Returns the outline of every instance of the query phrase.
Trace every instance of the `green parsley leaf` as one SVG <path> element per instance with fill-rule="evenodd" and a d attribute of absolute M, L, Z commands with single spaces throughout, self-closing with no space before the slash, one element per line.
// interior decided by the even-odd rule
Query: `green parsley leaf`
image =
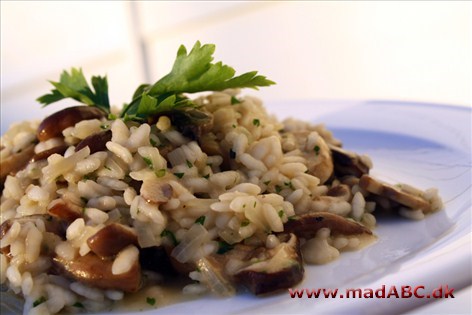
<path fill-rule="evenodd" d="M 251 222 L 247 219 L 243 220 L 241 223 L 241 227 L 244 227 L 249 225 L 250 223 Z"/>
<path fill-rule="evenodd" d="M 37 300 L 36 299 L 33 303 L 33 308 L 38 306 L 39 305 L 43 303 L 47 300 L 44 296 L 39 297 Z"/>
<path fill-rule="evenodd" d="M 188 168 L 192 168 L 193 166 L 193 164 L 188 160 L 186 160 L 186 165 L 187 163 Z"/>
<path fill-rule="evenodd" d="M 79 308 L 84 308 L 84 305 L 80 302 L 78 301 L 76 302 L 71 306 Z"/>
<path fill-rule="evenodd" d="M 314 150 L 316 155 L 319 155 L 320 149 L 321 148 L 317 145 L 315 145 Z"/>
<path fill-rule="evenodd" d="M 258 119 L 253 119 L 253 125 L 258 127 L 259 125 L 260 127 L 260 120 Z"/>
<path fill-rule="evenodd" d="M 218 254 L 223 254 L 227 252 L 232 249 L 233 249 L 234 246 L 224 241 L 220 241 L 218 242 L 219 246 L 217 253 Z"/>
<path fill-rule="evenodd" d="M 231 96 L 231 105 L 239 104 L 242 102 L 234 96 Z"/>
<path fill-rule="evenodd" d="M 108 93 L 108 85 L 106 77 L 94 76 L 93 75 L 91 80 L 92 88 L 88 84 L 81 69 L 71 68 L 70 73 L 64 70 L 60 77 L 59 82 L 49 81 L 56 89 L 51 90 L 51 94 L 47 94 L 37 98 L 37 101 L 46 106 L 50 104 L 67 98 L 71 98 L 90 106 L 97 106 L 104 110 L 108 113 L 110 108 Z"/>
<path fill-rule="evenodd" d="M 196 219 L 195 223 L 199 224 L 204 225 L 204 224 L 206 217 L 207 216 L 200 216 L 200 217 Z"/>
<path fill-rule="evenodd" d="M 184 176 L 184 173 L 173 173 L 174 175 L 180 179 Z"/>
<path fill-rule="evenodd" d="M 142 158 L 149 168 L 152 170 L 154 169 L 153 163 L 151 159 L 150 158 L 142 157 Z"/>
<path fill-rule="evenodd" d="M 225 65 L 221 62 L 213 63 L 213 54 L 215 50 L 215 45 L 211 44 L 202 45 L 198 40 L 188 54 L 185 46 L 181 45 L 178 50 L 176 59 L 171 72 L 158 81 L 149 89 L 149 93 L 153 94 L 162 95 L 168 93 L 178 94 L 181 93 L 193 93 L 205 91 L 219 91 L 230 88 L 242 88 L 247 87 L 256 89 L 260 86 L 269 86 L 275 83 L 267 79 L 265 76 L 257 75 L 257 71 L 248 72 L 234 78 L 235 70 L 229 66 Z"/>
<path fill-rule="evenodd" d="M 285 214 L 283 210 L 279 210 L 278 215 L 281 219 L 284 215 Z"/>
<path fill-rule="evenodd" d="M 160 235 L 162 237 L 169 237 L 172 241 L 175 246 L 178 245 L 178 242 L 173 232 L 170 231 L 166 229 L 164 229 Z"/>
<path fill-rule="evenodd" d="M 155 172 L 156 176 L 158 177 L 162 177 L 166 175 L 166 169 L 160 169 L 156 171 Z"/>
<path fill-rule="evenodd" d="M 146 299 L 146 303 L 152 306 L 154 306 L 156 302 L 156 299 L 152 297 L 147 297 Z"/>

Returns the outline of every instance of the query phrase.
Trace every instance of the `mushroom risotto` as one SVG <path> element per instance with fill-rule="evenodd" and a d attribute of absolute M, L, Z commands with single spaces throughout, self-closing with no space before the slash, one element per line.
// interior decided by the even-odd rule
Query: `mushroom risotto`
<path fill-rule="evenodd" d="M 435 189 L 423 191 L 404 184 L 389 185 L 368 175 L 373 163 L 369 157 L 344 150 L 339 140 L 323 126 L 292 119 L 280 120 L 267 113 L 259 99 L 239 94 L 242 87 L 256 88 L 275 84 L 254 71 L 237 76 L 232 68 L 219 62 L 213 64 L 214 45 L 201 45 L 198 41 L 189 53 L 181 45 L 171 72 L 152 85 L 144 84 L 138 87 L 130 103 L 119 109 L 109 107 L 107 77 L 93 76 L 89 86 L 80 68 L 63 73 L 51 92 L 37 99 L 43 106 L 69 97 L 83 104 L 60 110 L 39 122 L 31 121 L 14 124 L 1 138 L 1 263 L 0 278 L 3 288 L 25 298 L 24 314 L 92 312 L 110 308 L 113 303 L 152 286 L 165 286 L 172 278 L 185 277 L 189 280 L 182 286 L 183 294 L 195 295 L 209 292 L 228 297 L 245 288 L 258 295 L 296 286 L 304 277 L 304 264 L 325 264 L 335 259 L 344 251 L 357 249 L 374 240 L 375 212 L 393 210 L 408 218 L 419 219 L 443 207 Z M 154 297 L 144 297 L 146 303 L 158 306 Z M 197 92 L 207 92 L 195 97 L 188 96 Z"/>

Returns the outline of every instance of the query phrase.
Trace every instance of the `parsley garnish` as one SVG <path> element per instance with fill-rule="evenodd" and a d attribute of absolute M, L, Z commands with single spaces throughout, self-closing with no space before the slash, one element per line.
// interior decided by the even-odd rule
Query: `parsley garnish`
<path fill-rule="evenodd" d="M 178 245 L 178 242 L 173 232 L 170 231 L 166 229 L 164 229 L 160 235 L 162 237 L 169 237 L 172 241 L 174 245 Z"/>
<path fill-rule="evenodd" d="M 244 227 L 249 225 L 250 223 L 251 222 L 247 219 L 243 220 L 241 223 L 241 227 Z"/>
<path fill-rule="evenodd" d="M 156 171 L 155 172 L 155 173 L 157 177 L 161 177 L 165 176 L 166 173 L 166 169 L 160 169 Z"/>
<path fill-rule="evenodd" d="M 106 76 L 104 77 L 96 76 L 92 76 L 91 82 L 93 89 L 92 91 L 83 74 L 82 69 L 72 68 L 70 73 L 63 71 L 58 82 L 50 81 L 50 82 L 56 89 L 51 90 L 51 94 L 43 95 L 36 100 L 45 106 L 66 98 L 71 98 L 87 105 L 100 107 L 108 113 L 110 107 L 108 95 L 108 84 Z"/>
<path fill-rule="evenodd" d="M 79 308 L 84 308 L 84 305 L 80 302 L 76 302 L 71 306 Z"/>
<path fill-rule="evenodd" d="M 154 306 L 156 302 L 156 299 L 152 297 L 147 297 L 146 299 L 146 303 L 152 306 Z"/>
<path fill-rule="evenodd" d="M 186 165 L 187 163 L 188 168 L 192 168 L 193 166 L 193 164 L 188 160 L 186 160 Z"/>
<path fill-rule="evenodd" d="M 320 149 L 321 148 L 317 145 L 315 145 L 314 150 L 316 155 L 319 155 Z"/>
<path fill-rule="evenodd" d="M 231 88 L 251 88 L 256 89 L 260 87 L 269 86 L 275 83 L 254 71 L 235 76 L 236 71 L 231 67 L 220 62 L 213 63 L 213 56 L 215 49 L 215 45 L 211 44 L 202 45 L 198 40 L 189 53 L 185 46 L 181 45 L 177 53 L 176 59 L 170 72 L 153 84 L 140 84 L 133 94 L 131 102 L 124 106 L 119 116 L 126 121 L 131 120 L 143 122 L 162 113 L 177 110 L 184 112 L 189 108 L 197 107 L 184 93 L 193 93 L 209 91 L 219 91 Z M 81 69 L 72 68 L 70 72 L 65 71 L 61 74 L 59 82 L 50 81 L 54 88 L 50 93 L 36 99 L 45 106 L 66 98 L 71 98 L 87 105 L 99 107 L 109 113 L 110 108 L 107 77 L 92 76 L 91 82 L 92 88 L 87 82 Z M 231 97 L 231 103 L 240 103 L 236 97 Z"/>
<path fill-rule="evenodd" d="M 218 254 L 223 254 L 227 252 L 232 249 L 233 249 L 234 246 L 224 241 L 220 241 L 218 242 L 219 246 L 217 253 Z"/>
<path fill-rule="evenodd" d="M 149 168 L 152 170 L 154 169 L 153 163 L 151 159 L 150 158 L 142 157 L 142 158 Z"/>
<path fill-rule="evenodd" d="M 231 103 L 232 105 L 239 104 L 242 102 L 234 96 L 231 96 Z"/>
<path fill-rule="evenodd" d="M 201 216 L 195 220 L 195 223 L 199 224 L 204 225 L 204 223 L 206 218 L 205 216 Z"/>
<path fill-rule="evenodd" d="M 260 120 L 258 119 L 253 119 L 253 125 L 256 126 L 260 126 Z"/>
<path fill-rule="evenodd" d="M 184 176 L 184 173 L 173 173 L 174 175 L 180 179 Z"/>
<path fill-rule="evenodd" d="M 33 307 L 37 307 L 39 305 L 43 303 L 47 300 L 44 296 L 39 297 L 37 300 L 36 299 L 33 303 Z"/>
<path fill-rule="evenodd" d="M 284 215 L 284 211 L 283 210 L 279 210 L 278 215 L 281 219 Z"/>

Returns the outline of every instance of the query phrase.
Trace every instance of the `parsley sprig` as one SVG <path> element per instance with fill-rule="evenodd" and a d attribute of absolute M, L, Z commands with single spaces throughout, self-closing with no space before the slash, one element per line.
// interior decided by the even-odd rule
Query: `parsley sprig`
<path fill-rule="evenodd" d="M 231 67 L 220 62 L 213 63 L 214 57 L 215 45 L 211 44 L 202 45 L 198 40 L 189 53 L 183 44 L 178 50 L 175 62 L 170 73 L 169 73 L 153 84 L 142 84 L 136 89 L 131 102 L 125 105 L 122 110 L 120 116 L 125 119 L 130 119 L 138 121 L 145 121 L 160 114 L 196 106 L 185 94 L 209 91 L 219 91 L 230 88 L 250 88 L 257 89 L 264 86 L 269 86 L 275 83 L 254 71 L 235 76 L 235 70 Z M 88 84 L 81 69 L 72 68 L 70 72 L 64 71 L 61 75 L 59 82 L 50 82 L 55 88 L 49 93 L 36 99 L 45 106 L 66 98 L 71 98 L 90 106 L 97 106 L 109 112 L 108 84 L 107 77 L 93 76 L 91 81 L 93 89 Z"/>
<path fill-rule="evenodd" d="M 61 74 L 59 82 L 49 81 L 56 88 L 50 91 L 52 92 L 38 98 L 37 101 L 46 106 L 50 104 L 66 98 L 71 98 L 87 105 L 100 107 L 108 113 L 110 106 L 108 92 L 108 86 L 107 77 L 93 76 L 92 77 L 91 81 L 93 89 L 88 84 L 82 71 L 82 69 L 72 68 L 70 72 L 64 71 Z"/>

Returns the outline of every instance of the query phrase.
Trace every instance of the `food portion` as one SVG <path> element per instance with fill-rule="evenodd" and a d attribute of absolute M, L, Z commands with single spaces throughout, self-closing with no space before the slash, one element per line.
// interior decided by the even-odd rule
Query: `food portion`
<path fill-rule="evenodd" d="M 174 278 L 187 278 L 181 294 L 196 295 L 211 292 L 216 295 L 230 296 L 245 289 L 259 295 L 293 287 L 303 280 L 306 264 L 324 264 L 336 259 L 342 251 L 356 250 L 375 240 L 375 211 L 394 211 L 416 220 L 443 207 L 435 189 L 422 191 L 407 185 L 392 185 L 381 182 L 369 175 L 372 163 L 369 157 L 344 150 L 341 142 L 324 126 L 289 118 L 282 121 L 268 113 L 259 99 L 241 94 L 240 89 L 267 86 L 275 83 L 254 71 L 236 77 L 234 69 L 220 62 L 212 64 L 214 46 L 197 43 L 188 54 L 184 46 L 179 49 L 172 71 L 154 84 L 144 84 L 138 87 L 130 103 L 119 109 L 109 106 L 107 77 L 93 77 L 89 86 L 81 70 L 75 69 L 63 73 L 51 92 L 37 99 L 44 106 L 69 97 L 83 104 L 60 110 L 40 122 L 23 122 L 12 126 L 1 138 L 1 220 L 0 235 L 1 261 L 0 280 L 3 287 L 25 298 L 24 313 L 94 312 L 111 308 L 115 302 L 153 287 L 165 288 Z M 142 300 L 155 307 L 160 303 L 146 293 Z M 195 98 L 189 94 L 197 92 L 207 92 Z"/>

